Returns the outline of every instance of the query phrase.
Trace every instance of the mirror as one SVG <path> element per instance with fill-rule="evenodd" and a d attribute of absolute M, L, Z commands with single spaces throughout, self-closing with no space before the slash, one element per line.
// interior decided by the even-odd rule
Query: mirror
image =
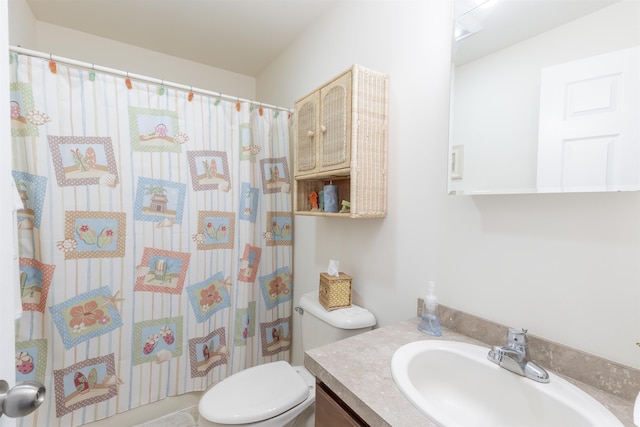
<path fill-rule="evenodd" d="M 449 194 L 505 194 L 614 191 L 640 191 L 640 82 L 640 2 L 633 0 L 456 0 L 456 34 L 453 41 L 451 111 L 448 188 Z"/>

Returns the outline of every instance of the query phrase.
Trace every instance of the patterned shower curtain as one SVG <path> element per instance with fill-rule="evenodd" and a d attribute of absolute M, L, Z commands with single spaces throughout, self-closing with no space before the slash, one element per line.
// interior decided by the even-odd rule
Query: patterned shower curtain
<path fill-rule="evenodd" d="M 12 52 L 10 93 L 13 169 L 16 192 L 20 287 L 23 313 L 16 326 L 16 381 L 34 379 L 47 387 L 46 401 L 35 413 L 18 422 L 20 426 L 77 426 L 171 396 L 202 389 L 244 368 L 271 361 L 289 359 L 291 337 L 292 257 L 292 223 L 289 166 L 289 112 L 196 94 Z"/>

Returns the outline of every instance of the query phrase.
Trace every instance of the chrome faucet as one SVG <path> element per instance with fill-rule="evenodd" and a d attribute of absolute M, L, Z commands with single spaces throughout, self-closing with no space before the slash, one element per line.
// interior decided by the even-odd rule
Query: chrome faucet
<path fill-rule="evenodd" d="M 507 342 L 505 346 L 493 346 L 487 356 L 489 360 L 510 371 L 538 382 L 549 383 L 549 375 L 544 369 L 531 360 L 529 356 L 528 345 L 527 330 L 523 329 L 519 331 L 510 328 L 507 337 Z"/>

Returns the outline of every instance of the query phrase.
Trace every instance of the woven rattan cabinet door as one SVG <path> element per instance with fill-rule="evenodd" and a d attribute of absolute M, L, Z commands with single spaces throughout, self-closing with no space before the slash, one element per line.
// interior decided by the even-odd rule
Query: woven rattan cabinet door
<path fill-rule="evenodd" d="M 319 102 L 320 96 L 319 91 L 317 91 L 297 102 L 295 106 L 296 128 L 295 161 L 295 176 L 319 172 L 319 164 L 318 146 L 321 135 L 319 128 L 320 113 Z"/>
<path fill-rule="evenodd" d="M 351 96 L 352 72 L 349 71 L 321 89 L 320 96 L 320 130 L 321 136 L 319 142 L 320 172 L 350 167 L 351 151 Z"/>

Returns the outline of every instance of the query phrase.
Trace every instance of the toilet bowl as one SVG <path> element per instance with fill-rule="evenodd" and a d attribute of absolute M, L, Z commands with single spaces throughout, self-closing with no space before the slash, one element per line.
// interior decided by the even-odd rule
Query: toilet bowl
<path fill-rule="evenodd" d="M 314 427 L 315 391 L 315 377 L 302 366 L 293 366 L 285 361 L 276 361 L 248 368 L 230 376 L 210 388 L 202 397 L 198 406 L 200 415 L 198 427 Z M 300 309 L 296 309 L 302 316 L 302 348 L 306 350 L 370 330 L 375 324 L 375 318 L 372 313 L 361 307 L 354 305 L 348 308 L 328 312 L 319 304 L 317 291 L 302 295 L 300 299 Z"/>

